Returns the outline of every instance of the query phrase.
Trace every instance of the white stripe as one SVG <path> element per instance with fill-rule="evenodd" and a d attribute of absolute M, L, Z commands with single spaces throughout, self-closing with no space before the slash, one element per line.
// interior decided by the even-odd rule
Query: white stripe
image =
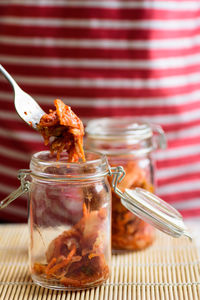
<path fill-rule="evenodd" d="M 178 158 L 184 157 L 187 156 L 192 156 L 198 154 L 200 155 L 200 144 L 198 144 L 196 145 L 184 146 L 176 148 L 177 147 L 160 151 L 157 151 L 155 157 L 156 155 L 156 159 L 160 161 L 164 160 L 169 159 L 177 158 L 177 152 L 178 154 Z M 199 141 L 200 143 L 200 139 L 199 137 Z"/>
<path fill-rule="evenodd" d="M 167 135 L 167 139 L 170 140 L 180 139 L 183 138 L 183 139 L 187 137 L 197 137 L 200 141 L 200 125 L 195 125 L 197 126 L 193 126 L 185 129 L 186 128 L 182 129 L 172 132 L 168 133 Z M 180 117 L 181 119 L 181 116 Z M 175 118 L 174 119 L 175 121 Z"/>
<path fill-rule="evenodd" d="M 0 192 L 4 193 L 8 195 L 17 189 L 20 185 L 20 181 L 19 180 L 19 185 L 18 187 L 12 186 L 14 187 L 10 186 L 9 186 L 5 184 L 0 183 Z M 19 197 L 22 199 L 22 201 L 26 201 L 27 199 L 27 193 L 24 194 Z M 0 201 L 2 200 L 4 199 L 0 199 Z M 8 168 L 7 168 L 5 169 L 10 169 Z M 16 179 L 16 176 L 15 177 Z"/>
<path fill-rule="evenodd" d="M 87 98 L 83 97 L 79 98 L 62 97 L 62 101 L 66 103 L 66 104 L 70 106 L 87 107 L 121 107 L 123 103 L 123 107 L 153 107 L 151 106 L 160 107 L 175 106 L 197 102 L 198 104 L 200 97 L 200 89 L 187 94 L 183 94 L 174 96 L 163 95 L 161 98 L 157 97 L 151 98 L 152 97 L 144 98 L 125 98 L 127 97 L 119 98 Z M 42 105 L 50 105 L 54 107 L 53 100 L 57 98 L 57 95 L 45 96 L 44 95 L 32 94 L 32 97 Z M 0 101 L 8 100 L 9 102 L 13 103 L 13 95 L 9 92 L 4 92 L 0 91 Z M 5 115 L 12 119 L 20 119 L 16 114 L 15 118 L 11 112 L 4 111 L 0 111 L 0 118 L 6 118 Z"/>
<path fill-rule="evenodd" d="M 17 187 L 12 187 L 5 184 L 0 183 L 0 192 L 8 194 L 8 195 L 13 192 L 16 188 Z M 19 185 L 20 187 L 20 183 L 19 181 Z"/>
<path fill-rule="evenodd" d="M 155 156 L 157 161 L 161 161 L 163 160 L 177 158 L 177 150 L 179 159 L 181 157 L 190 156 L 198 154 L 200 155 L 200 145 L 198 144 L 199 145 L 185 146 L 185 145 L 181 147 L 168 149 L 159 151 L 157 151 Z M 19 159 L 23 161 L 29 161 L 31 155 L 27 153 L 21 151 L 9 149 L 10 148 L 6 147 L 0 145 L 0 154 L 6 156 L 10 158 L 14 158 Z"/>
<path fill-rule="evenodd" d="M 173 202 L 172 204 L 176 209 L 181 210 L 192 209 L 196 208 L 200 208 L 200 198 L 197 198 L 193 199 L 187 199 L 187 201 L 181 202 Z"/>
<path fill-rule="evenodd" d="M 47 26 L 54 27 L 73 27 L 77 28 L 88 27 L 93 29 L 97 28 L 104 29 L 102 28 L 111 29 L 157 29 L 165 31 L 166 30 L 170 30 L 174 31 L 179 30 L 192 30 L 197 29 L 200 24 L 200 18 L 186 19 L 161 20 L 150 20 L 152 19 L 146 20 L 135 21 L 123 20 L 104 20 L 92 18 L 93 19 L 76 19 L 54 18 L 42 18 L 36 17 L 38 18 L 30 17 L 29 18 L 23 17 L 24 18 L 18 17 L 13 17 L 6 16 L 8 17 L 1 17 L 0 24 L 27 26 L 40 26 L 49 27 Z"/>
<path fill-rule="evenodd" d="M 111 99 L 107 99 L 103 101 L 100 99 L 95 100 L 95 104 L 99 102 L 99 106 L 94 104 L 91 100 L 85 100 L 84 98 L 77 101 L 73 99 L 67 98 L 62 98 L 63 101 L 69 105 L 79 106 L 83 107 L 87 106 L 92 107 L 115 107 L 123 105 L 123 107 L 129 106 L 132 107 L 149 107 L 145 104 L 157 105 L 156 100 L 154 100 L 155 104 L 151 99 L 143 100 L 126 100 L 118 99 L 117 101 Z M 142 120 L 150 122 L 154 122 L 160 124 L 165 125 L 173 123 L 179 124 L 192 121 L 199 120 L 200 109 L 195 109 L 193 110 L 187 111 L 180 113 L 169 115 L 146 116 L 134 117 L 135 120 Z M 182 138 L 186 136 L 197 136 L 200 129 L 199 125 L 192 127 L 172 132 L 169 132 L 167 136 L 169 140 L 177 139 L 177 137 Z M 14 112 L 0 111 L 0 119 L 11 120 L 15 120 L 20 122 L 19 116 Z M 40 103 L 46 104 L 47 99 L 49 103 L 53 107 L 53 100 L 49 100 L 50 97 L 38 96 L 34 99 L 41 99 Z M 12 137 L 17 133 L 9 132 L 2 133 L 0 130 L 0 135 L 7 136 L 7 134 Z M 0 93 L 1 98 L 9 98 L 9 94 L 5 93 Z M 85 119 L 82 121 L 86 122 L 94 117 L 90 117 L 92 118 Z M 36 139 L 36 135 L 35 134 L 32 139 L 40 140 Z M 197 93 L 197 99 L 199 96 L 199 90 Z M 114 105 L 110 105 L 110 104 L 114 101 Z M 160 103 L 161 106 L 166 103 Z M 174 100 L 172 96 L 172 103 Z"/>
<path fill-rule="evenodd" d="M 1 0 L 0 4 L 3 5 L 20 4 L 18 5 L 33 6 L 51 6 L 58 7 L 56 6 L 71 7 L 91 7 L 114 8 L 140 8 L 159 9 L 177 11 L 196 11 L 199 7 L 198 1 L 155 1 L 125 1 L 97 0 L 93 1 L 93 0 L 72 1 L 58 0 L 44 0 L 40 1 L 34 0 Z"/>
<path fill-rule="evenodd" d="M 12 130 L 9 130 L 1 128 L 0 129 L 0 135 L 1 137 L 12 138 L 14 140 L 21 140 L 25 142 L 26 141 L 39 142 L 43 142 L 42 138 L 39 134 L 35 133 L 29 133 Z"/>
<path fill-rule="evenodd" d="M 21 122 L 19 116 L 18 117 L 17 113 L 13 112 L 6 112 L 6 116 L 8 116 L 4 118 L 4 114 L 2 112 L 1 117 L 2 121 L 4 119 L 8 121 L 11 120 L 16 120 L 20 122 Z M 91 118 L 81 118 L 82 122 L 85 124 L 91 119 L 94 117 L 89 117 Z M 7 135 L 7 131 L 4 133 L 3 134 L 0 127 L 0 135 L 1 137 L 1 133 L 3 137 L 8 137 Z M 52 109 L 53 107 L 53 99 L 48 103 L 52 105 Z M 9 132 L 9 136 L 11 134 L 10 130 Z M 34 135 L 33 140 L 35 140 L 35 136 Z M 15 134 L 12 134 L 12 138 L 13 136 Z M 23 136 L 22 137 L 21 139 L 23 140 Z M 56 99 L 56 97 L 53 98 Z M 25 126 L 27 126 L 26 124 Z M 23 133 L 21 134 L 23 135 Z M 4 131 L 4 128 L 3 129 Z"/>
<path fill-rule="evenodd" d="M 19 121 L 19 123 L 23 123 L 23 122 L 15 111 L 13 114 L 13 112 L 5 111 L 6 110 L 1 110 L 0 113 L 0 119 L 5 120 Z M 13 99 L 12 100 L 13 102 Z"/>
<path fill-rule="evenodd" d="M 99 78 L 95 79 L 91 78 L 91 79 L 82 78 L 78 79 L 72 78 L 63 78 L 53 77 L 53 78 L 25 76 L 15 76 L 15 80 L 20 84 L 28 84 L 40 86 L 47 85 L 45 86 L 64 87 L 86 87 L 93 88 L 91 87 L 100 88 L 119 88 L 123 89 L 132 88 L 132 89 L 136 88 L 141 89 L 146 88 L 150 89 L 171 88 L 185 86 L 191 84 L 195 84 L 200 83 L 200 72 L 196 72 L 187 75 L 177 76 L 171 76 L 162 78 L 150 79 L 127 79 L 119 78 L 121 79 L 111 78 Z M 4 83 L 4 80 L 1 76 L 0 81 Z M 0 60 L 1 62 L 1 55 Z"/>
<path fill-rule="evenodd" d="M 13 148 L 14 150 L 7 148 L 9 147 L 5 147 L 1 145 L 0 146 L 0 155 L 3 155 L 9 158 L 19 159 L 20 160 L 25 161 L 29 161 L 30 159 L 30 155 L 27 153 L 20 151 L 17 150 Z"/>
<path fill-rule="evenodd" d="M 184 181 L 186 182 L 177 183 L 167 184 L 161 187 L 157 187 L 159 188 L 157 190 L 159 195 L 167 195 L 175 193 L 179 193 L 191 191 L 195 190 L 199 190 L 200 192 L 200 177 L 198 180 L 188 181 L 190 182 Z"/>
<path fill-rule="evenodd" d="M 138 116 L 134 116 L 134 119 L 140 121 L 146 121 L 150 123 L 156 123 L 162 125 L 181 124 L 191 121 L 199 120 L 200 113 L 200 109 L 196 109 L 191 111 L 186 111 L 180 114 L 180 112 L 177 112 L 177 114 L 165 115 L 165 111 L 163 111 L 163 114 L 156 115 L 156 116 L 152 115 L 148 115 L 137 117 Z M 168 139 L 174 138 L 173 137 L 173 132 L 168 134 Z M 135 110 L 131 110 L 129 115 L 131 116 L 131 114 L 134 115 L 134 111 Z M 199 136 L 198 132 L 196 132 L 196 136 L 198 137 Z M 195 129 L 192 129 L 192 131 L 195 131 Z M 188 136 L 183 136 L 186 137 Z"/>
<path fill-rule="evenodd" d="M 18 170 L 14 168 L 2 165 L 0 165 L 0 174 L 10 176 L 16 178 L 18 173 Z"/>
<path fill-rule="evenodd" d="M 12 187 L 5 184 L 0 183 L 0 192 L 3 193 L 7 194 L 8 195 L 10 194 L 18 188 L 19 187 Z M 3 209 L 3 211 L 7 210 L 8 211 L 12 211 L 12 209 L 14 213 L 16 209 L 16 213 L 18 216 L 20 211 L 22 214 L 22 215 L 26 216 L 27 212 L 26 213 L 26 208 L 22 207 L 23 208 L 17 208 L 16 206 L 17 202 L 15 202 L 14 208 L 9 206 Z M 20 196 L 20 197 L 23 202 L 27 202 L 27 193 L 24 194 Z M 4 199 L 0 199 L 1 202 Z M 17 199 L 13 200 L 16 201 L 17 201 Z M 6 168 L 4 169 L 8 169 L 10 168 Z M 20 187 L 20 183 L 19 181 L 19 185 Z M 14 204 L 13 202 L 12 205 Z M 0 173 L 2 173 L 1 171 Z"/>
<path fill-rule="evenodd" d="M 150 50 L 157 49 L 185 49 L 191 48 L 195 46 L 200 45 L 200 35 L 196 35 L 192 37 L 178 38 L 169 39 L 161 40 L 163 39 L 154 40 L 148 39 L 150 40 L 136 40 L 138 41 L 132 40 L 133 41 L 117 39 L 119 40 L 105 39 L 74 39 L 52 38 L 30 38 L 24 37 L 2 36 L 1 34 L 0 39 L 2 44 L 13 45 L 34 46 L 51 47 L 49 46 L 58 47 L 73 47 L 84 48 L 117 49 L 152 49 Z"/>
<path fill-rule="evenodd" d="M 14 216 L 27 217 L 27 215 L 28 213 L 26 208 L 22 207 L 17 207 L 15 204 L 14 207 L 12 203 L 12 206 L 8 206 L 1 211 L 3 212 L 7 213 L 6 212 L 10 214 L 11 212 Z"/>
<path fill-rule="evenodd" d="M 119 60 L 115 59 L 67 59 L 61 58 L 57 59 L 53 58 L 29 57 L 30 56 L 22 57 L 24 56 L 17 57 L 19 56 L 1 55 L 0 58 L 2 63 L 30 66 L 58 67 L 61 68 L 71 67 L 76 68 L 97 68 L 106 69 L 110 68 L 115 69 L 135 69 L 133 68 L 149 70 L 156 69 L 166 70 L 171 69 L 183 68 L 191 66 L 197 66 L 200 62 L 200 54 L 199 53 L 191 55 L 177 57 L 161 58 L 148 60 L 120 59 Z"/>
<path fill-rule="evenodd" d="M 42 137 L 38 134 L 30 133 L 25 133 L 27 132 L 13 130 L 13 131 L 8 129 L 0 128 L 0 137 L 4 137 L 9 138 L 16 140 L 39 142 L 43 143 L 43 141 Z M 184 129 L 186 128 L 173 131 L 166 134 L 167 140 L 167 141 L 171 141 L 188 137 L 199 138 L 200 126 L 200 125 L 196 125 L 198 126 L 194 126 Z M 175 119 L 177 124 L 178 124 L 180 120 L 178 120 L 179 115 L 174 115 L 172 116 L 160 116 L 160 121 L 162 120 L 163 125 L 165 120 L 169 122 L 170 125 L 171 123 L 169 119 L 170 119 L 174 122 Z M 134 120 L 140 120 L 147 121 L 151 123 L 155 120 L 159 120 L 157 116 L 156 117 L 152 116 L 153 117 L 149 116 L 149 117 L 142 118 L 138 117 L 134 117 Z M 199 117 L 200 110 L 196 111 L 195 110 L 195 115 L 191 115 L 191 117 L 195 118 L 195 116 L 198 121 Z M 165 152 L 160 152 L 160 157 L 166 158 L 165 156 Z M 199 152 L 197 148 L 195 151 L 194 149 L 194 154 Z M 183 117 L 182 119 L 182 123 L 186 122 L 186 121 Z M 184 113 L 186 114 L 188 118 L 188 112 Z M 183 157 L 185 152 L 182 152 Z M 169 154 L 169 158 L 171 155 L 173 154 Z M 85 118 L 83 121 L 86 122 Z M 156 123 L 161 124 L 161 122 Z"/>
<path fill-rule="evenodd" d="M 160 179 L 171 178 L 181 175 L 188 174 L 188 176 L 191 174 L 198 172 L 199 172 L 200 168 L 200 164 L 199 162 L 189 163 L 188 165 L 187 160 L 184 165 L 179 166 L 175 166 L 166 168 L 159 169 L 158 168 L 156 177 Z M 199 182 L 199 189 L 200 187 L 200 180 Z"/>
<path fill-rule="evenodd" d="M 163 125 L 178 124 L 183 124 L 187 122 L 200 120 L 199 119 L 200 113 L 200 107 L 199 109 L 189 110 L 191 111 L 186 111 L 181 113 L 179 112 L 169 115 L 164 114 L 165 112 L 164 110 L 163 113 L 155 116 L 153 115 L 139 116 L 141 117 L 135 116 L 134 115 L 134 110 L 130 110 L 130 116 L 132 115 L 134 119 L 134 120 L 151 122 Z M 6 137 L 10 137 L 15 138 L 16 132 L 9 131 L 3 132 L 1 128 L 0 131 L 0 136 L 2 135 Z M 16 112 L 10 112 L 5 115 L 11 120 L 18 120 L 21 122 Z M 196 127 L 192 127 L 191 129 L 185 129 L 187 130 L 191 130 L 194 135 L 199 136 L 197 131 L 195 130 L 199 130 L 199 126 Z M 169 133 L 168 134 L 168 139 L 173 139 L 174 134 L 176 139 L 176 133 L 177 131 Z M 81 118 L 84 123 L 86 123 L 90 120 L 96 117 L 94 116 L 90 116 L 92 117 L 85 118 Z M 39 140 L 40 139 L 36 139 L 36 135 L 30 134 L 29 135 L 29 139 L 27 140 Z M 181 135 L 184 137 L 184 130 L 183 128 Z M 108 105 L 104 107 L 108 109 L 111 107 L 107 104 Z M 21 138 L 23 141 L 23 132 L 21 132 L 22 136 Z M 51 102 L 52 108 L 53 108 L 52 100 Z M 121 101 L 121 108 L 123 103 Z M 2 114 L 1 118 L 4 119 Z M 69 104 L 70 103 L 66 101 L 66 103 L 68 103 Z M 73 100 L 71 104 L 73 105 Z M 88 110 L 90 109 L 89 107 Z M 5 120 L 7 119 L 6 117 Z M 18 133 L 19 135 L 19 130 Z"/>

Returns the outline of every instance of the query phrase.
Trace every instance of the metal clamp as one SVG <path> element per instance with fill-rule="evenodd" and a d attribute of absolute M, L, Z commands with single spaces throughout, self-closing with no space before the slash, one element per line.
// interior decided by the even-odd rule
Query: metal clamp
<path fill-rule="evenodd" d="M 123 167 L 122 166 L 114 167 L 110 167 L 108 163 L 109 176 L 113 176 L 112 178 L 112 182 L 111 184 L 116 194 L 121 198 L 123 194 L 117 187 L 117 184 L 121 182 L 123 179 L 125 175 L 125 171 Z"/>
<path fill-rule="evenodd" d="M 20 187 L 16 190 L 14 191 L 0 202 L 0 209 L 7 207 L 7 206 L 17 198 L 24 194 L 25 193 L 29 191 L 30 187 L 30 181 L 26 180 L 27 174 L 28 176 L 31 172 L 30 170 L 22 169 L 24 170 L 19 170 L 17 178 L 21 181 L 21 183 Z"/>

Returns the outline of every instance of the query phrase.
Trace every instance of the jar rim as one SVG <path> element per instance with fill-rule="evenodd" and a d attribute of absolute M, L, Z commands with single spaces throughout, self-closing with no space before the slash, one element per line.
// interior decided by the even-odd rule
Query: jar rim
<path fill-rule="evenodd" d="M 153 136 L 153 132 L 150 124 L 147 122 L 138 121 L 131 117 L 113 117 L 109 118 L 103 118 L 93 119 L 88 122 L 85 131 L 90 137 L 90 138 L 94 138 L 110 140 L 126 139 L 131 137 L 135 140 L 143 140 L 149 138 Z"/>
<path fill-rule="evenodd" d="M 57 160 L 56 155 L 51 155 L 50 151 L 41 151 L 34 154 L 31 159 L 30 166 L 31 174 L 38 177 L 45 178 L 60 180 L 77 180 L 93 178 L 104 176 L 109 173 L 109 168 L 106 156 L 104 154 L 94 151 L 85 151 L 86 158 L 86 162 L 81 162 L 75 163 L 67 162 L 68 156 L 66 151 L 61 154 L 60 160 Z"/>

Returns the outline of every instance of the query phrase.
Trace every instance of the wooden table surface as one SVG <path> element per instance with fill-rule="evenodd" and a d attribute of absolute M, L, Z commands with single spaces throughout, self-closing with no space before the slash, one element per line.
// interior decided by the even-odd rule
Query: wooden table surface
<path fill-rule="evenodd" d="M 7 225 L 1 224 L 0 230 L 0 300 L 7 300 L 59 300 L 63 299 L 70 300 L 92 300 L 96 299 L 105 300 L 110 300 L 114 299 L 123 300 L 146 300 L 162 300 L 166 299 L 170 300 L 174 299 L 179 300 L 200 300 L 200 262 L 198 248 L 194 242 L 190 242 L 187 238 L 174 239 L 157 231 L 157 236 L 155 244 L 144 251 L 112 255 L 112 267 L 110 279 L 102 286 L 84 291 L 72 292 L 56 291 L 47 289 L 36 285 L 32 282 L 29 271 L 28 262 L 28 240 L 29 234 L 27 225 Z"/>

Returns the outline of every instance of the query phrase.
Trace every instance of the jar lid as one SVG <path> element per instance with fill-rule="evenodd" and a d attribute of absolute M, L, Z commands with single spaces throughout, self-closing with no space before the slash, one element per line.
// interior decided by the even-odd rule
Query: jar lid
<path fill-rule="evenodd" d="M 173 207 L 164 201 L 160 198 L 153 194 L 148 191 L 141 188 L 136 188 L 134 189 L 125 189 L 125 192 L 121 196 L 121 201 L 124 206 L 130 211 L 148 223 L 152 225 L 158 229 L 174 237 L 179 237 L 182 235 L 184 235 L 191 239 L 192 239 L 187 228 L 184 223 L 181 214 Z"/>
<path fill-rule="evenodd" d="M 89 121 L 85 130 L 88 135 L 89 133 L 90 137 L 107 140 L 106 139 L 112 140 L 125 139 L 131 136 L 133 138 L 136 140 L 142 140 L 147 138 L 152 137 L 153 133 L 151 126 L 146 122 L 140 122 L 128 117 L 124 118 L 112 117 L 114 118 L 106 118 L 94 119 Z"/>

